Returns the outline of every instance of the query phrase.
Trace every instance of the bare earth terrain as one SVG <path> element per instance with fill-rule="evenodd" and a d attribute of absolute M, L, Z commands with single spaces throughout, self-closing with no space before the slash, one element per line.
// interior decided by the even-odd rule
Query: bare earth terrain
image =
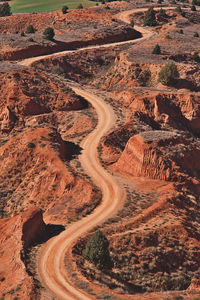
<path fill-rule="evenodd" d="M 199 161 L 200 149 L 200 33 L 199 26 L 200 20 L 199 5 L 194 11 L 189 3 L 172 4 L 166 1 L 162 4 L 148 2 L 123 1 L 101 4 L 93 8 L 70 10 L 65 15 L 60 11 L 43 13 L 14 15 L 0 18 L 1 59 L 0 64 L 0 209 L 0 299 L 200 299 L 200 236 L 199 223 L 200 165 Z M 112 268 L 102 270 L 83 257 L 82 252 L 91 236 L 100 229 L 108 239 Z M 169 84 L 159 81 L 159 73 L 169 60 L 175 63 L 179 76 Z M 155 26 L 144 26 L 145 12 L 154 5 Z M 42 32 L 48 25 L 54 29 L 56 35 L 52 41 L 43 39 Z M 31 24 L 38 30 L 34 34 L 20 35 Z M 160 45 L 160 53 L 152 54 L 155 44 Z"/>

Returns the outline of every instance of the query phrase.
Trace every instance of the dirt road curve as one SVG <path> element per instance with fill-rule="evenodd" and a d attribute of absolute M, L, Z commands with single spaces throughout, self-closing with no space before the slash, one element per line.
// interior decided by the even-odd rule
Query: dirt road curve
<path fill-rule="evenodd" d="M 42 59 L 47 58 L 62 56 L 65 54 L 76 52 L 79 52 L 88 49 L 92 49 L 109 47 L 113 46 L 112 47 L 119 45 L 128 44 L 126 43 L 132 44 L 137 43 L 150 38 L 154 37 L 157 34 L 143 27 L 138 26 L 134 26 L 134 29 L 142 33 L 142 38 L 126 41 L 113 43 L 109 44 L 99 45 L 94 46 L 94 45 L 82 48 L 80 48 L 76 50 L 68 50 L 57 53 L 41 56 L 34 57 L 25 59 L 24 60 L 19 62 L 19 64 L 27 66 L 29 66 L 33 63 Z M 129 16 L 133 13 L 137 11 L 139 11 L 137 9 L 133 9 L 135 10 L 132 10 L 120 13 L 116 15 L 116 19 L 117 18 L 127 23 L 129 23 Z M 144 11 L 147 9 L 143 9 Z M 141 10 L 141 9 L 139 10 L 140 12 Z"/>
<path fill-rule="evenodd" d="M 115 180 L 100 164 L 98 158 L 97 147 L 102 136 L 111 128 L 115 119 L 112 108 L 96 96 L 87 91 L 73 87 L 74 91 L 89 101 L 94 107 L 98 115 L 98 124 L 94 131 L 90 133 L 82 143 L 81 146 L 84 149 L 80 157 L 80 160 L 83 167 L 91 177 L 94 182 L 101 188 L 103 196 L 101 205 L 90 215 L 75 223 L 69 227 L 62 233 L 53 239 L 49 240 L 41 254 L 39 268 L 39 272 L 43 282 L 51 291 L 61 299 L 92 299 L 92 296 L 88 297 L 71 285 L 68 282 L 67 276 L 65 272 L 64 257 L 67 250 L 74 241 L 84 233 L 96 225 L 100 223 L 119 209 L 119 206 L 124 197 L 124 193 L 119 184 Z"/>
<path fill-rule="evenodd" d="M 115 117 L 112 108 L 100 98 L 90 92 L 90 91 L 79 88 L 75 84 L 71 86 L 76 93 L 82 96 L 93 105 L 96 110 L 98 117 L 98 124 L 94 131 L 89 134 L 81 144 L 83 151 L 80 157 L 81 163 L 84 169 L 91 177 L 96 184 L 102 191 L 103 198 L 100 206 L 90 215 L 71 225 L 63 232 L 59 235 L 49 240 L 45 245 L 41 253 L 39 261 L 39 272 L 41 279 L 47 288 L 60 299 L 82 299 L 80 300 L 92 299 L 92 297 L 85 294 L 70 284 L 65 269 L 64 259 L 66 251 L 69 249 L 73 242 L 84 233 L 114 214 L 118 210 L 120 205 L 125 197 L 125 192 L 116 181 L 101 165 L 98 159 L 97 147 L 101 137 L 105 135 L 108 130 L 112 127 L 115 121 Z M 153 37 L 157 34 L 145 28 L 135 26 L 136 30 L 142 32 L 143 36 L 142 38 L 135 40 L 97 46 L 92 46 L 87 48 L 94 48 L 107 47 L 129 43 L 138 43 Z M 82 51 L 84 48 L 71 51 L 66 51 L 45 56 L 29 58 L 18 63 L 29 66 L 33 63 L 47 57 L 52 57 L 75 51 Z M 129 22 L 129 15 L 139 10 L 134 10 L 120 13 L 116 16 L 125 22 Z"/>

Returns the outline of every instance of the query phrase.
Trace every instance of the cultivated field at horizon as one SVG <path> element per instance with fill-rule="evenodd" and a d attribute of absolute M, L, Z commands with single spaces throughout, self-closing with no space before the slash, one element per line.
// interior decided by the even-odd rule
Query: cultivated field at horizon
<path fill-rule="evenodd" d="M 52 0 L 25 0 L 15 0 L 10 2 L 11 9 L 12 13 L 24 13 L 26 12 L 31 13 L 35 12 L 52 11 L 61 9 L 64 5 L 67 5 L 69 9 L 72 9 L 77 8 L 78 4 L 82 4 L 84 8 L 96 5 L 96 2 L 87 0 L 58 0 L 60 1 Z"/>

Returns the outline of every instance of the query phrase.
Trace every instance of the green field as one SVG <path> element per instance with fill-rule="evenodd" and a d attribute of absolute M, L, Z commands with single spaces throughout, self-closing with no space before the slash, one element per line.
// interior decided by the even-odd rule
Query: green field
<path fill-rule="evenodd" d="M 8 3 L 10 3 L 12 13 L 36 12 L 49 11 L 57 10 L 62 9 L 63 5 L 67 5 L 70 9 L 75 8 L 81 3 L 82 4 L 84 8 L 96 5 L 96 2 L 92 1 L 84 0 L 15 0 Z"/>

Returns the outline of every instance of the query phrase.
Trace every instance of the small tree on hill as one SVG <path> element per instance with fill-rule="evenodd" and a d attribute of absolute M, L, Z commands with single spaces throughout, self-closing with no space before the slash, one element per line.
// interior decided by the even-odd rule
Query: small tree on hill
<path fill-rule="evenodd" d="M 173 85 L 175 82 L 179 77 L 179 73 L 177 69 L 176 64 L 173 62 L 169 62 L 165 64 L 165 65 L 161 70 L 158 75 L 158 81 L 165 85 Z"/>
<path fill-rule="evenodd" d="M 0 17 L 9 16 L 11 15 L 11 9 L 8 3 L 6 2 L 0 5 Z"/>
<path fill-rule="evenodd" d="M 178 5 L 175 10 L 177 11 L 175 12 L 181 13 L 182 11 L 181 7 L 182 6 Z"/>
<path fill-rule="evenodd" d="M 155 12 L 153 8 L 154 7 L 150 7 L 147 11 L 145 15 L 144 22 L 144 26 L 154 26 L 158 23 L 156 23 Z"/>
<path fill-rule="evenodd" d="M 62 13 L 65 14 L 66 14 L 69 8 L 68 9 L 68 5 L 67 7 L 66 5 L 62 7 Z"/>
<path fill-rule="evenodd" d="M 167 15 L 166 16 L 166 11 L 162 8 L 161 8 L 158 13 L 160 17 L 161 16 L 162 17 L 166 17 Z"/>
<path fill-rule="evenodd" d="M 26 33 L 28 34 L 33 33 L 35 33 L 36 29 L 31 25 L 28 25 L 26 29 Z"/>
<path fill-rule="evenodd" d="M 152 54 L 161 54 L 161 50 L 159 45 L 157 44 L 156 44 L 152 52 Z"/>
<path fill-rule="evenodd" d="M 43 34 L 43 38 L 49 40 L 53 40 L 53 39 L 55 35 L 54 29 L 50 27 L 48 27 L 44 30 Z"/>
<path fill-rule="evenodd" d="M 130 25 L 133 29 L 134 27 L 134 22 L 133 18 L 130 22 Z"/>
<path fill-rule="evenodd" d="M 195 5 L 192 5 L 191 7 L 191 11 L 196 11 L 196 9 Z"/>
<path fill-rule="evenodd" d="M 200 62 L 200 58 L 197 52 L 196 52 L 192 55 L 192 59 L 196 62 Z"/>
<path fill-rule="evenodd" d="M 87 243 L 85 248 L 82 253 L 83 257 L 88 260 L 95 264 L 96 267 L 100 269 L 111 269 L 113 264 L 112 263 L 108 247 L 109 247 L 109 243 L 107 239 L 104 234 L 100 231 L 97 231 L 89 240 Z"/>
<path fill-rule="evenodd" d="M 77 7 L 77 9 L 83 9 L 83 5 L 80 3 Z"/>

